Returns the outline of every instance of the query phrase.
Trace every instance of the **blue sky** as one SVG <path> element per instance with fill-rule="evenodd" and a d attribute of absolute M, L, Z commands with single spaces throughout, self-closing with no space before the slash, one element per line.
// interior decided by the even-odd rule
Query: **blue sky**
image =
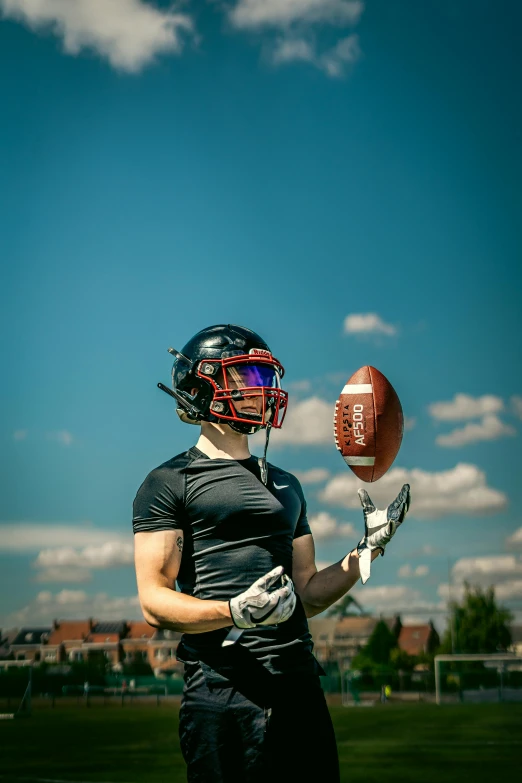
<path fill-rule="evenodd" d="M 410 423 L 394 467 L 370 492 L 388 503 L 407 477 L 415 499 L 409 518 L 357 597 L 375 611 L 414 609 L 440 619 L 451 568 L 454 594 L 465 580 L 497 584 L 502 599 L 516 610 L 522 608 L 522 492 L 519 477 L 522 401 L 520 283 L 521 131 L 519 31 L 522 13 L 518 2 L 460 1 L 241 0 L 171 3 L 113 0 L 109 10 L 87 0 L 58 0 L 53 4 L 0 0 L 0 102 L 4 110 L 0 127 L 2 302 L 4 373 L 1 413 L 3 501 L 0 517 L 0 627 L 74 616 L 139 616 L 131 554 L 131 503 L 147 471 L 193 444 L 197 431 L 178 422 L 172 403 L 154 385 L 170 376 L 169 344 L 179 349 L 202 326 L 224 322 L 240 323 L 261 332 L 285 367 L 292 408 L 279 441 L 275 436 L 270 459 L 303 477 L 320 563 L 337 561 L 357 542 L 363 528 L 354 479 L 334 448 L 330 426 L 331 408 L 344 380 L 363 364 L 373 364 L 391 379 Z"/>

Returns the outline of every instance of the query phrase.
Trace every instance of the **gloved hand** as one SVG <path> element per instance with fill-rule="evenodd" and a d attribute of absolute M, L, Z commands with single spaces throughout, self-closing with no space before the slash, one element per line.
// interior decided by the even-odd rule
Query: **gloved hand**
<path fill-rule="evenodd" d="M 232 619 L 236 627 L 242 629 L 253 628 L 259 625 L 274 625 L 288 620 L 295 608 L 296 598 L 292 580 L 283 571 L 283 566 L 278 566 L 255 582 L 244 592 L 233 598 L 229 602 Z"/>
<path fill-rule="evenodd" d="M 380 549 L 383 556 L 385 548 L 406 516 L 411 500 L 409 484 L 405 484 L 395 500 L 384 510 L 377 510 L 365 489 L 358 489 L 359 497 L 362 505 L 365 523 L 365 534 L 357 548 L 359 555 L 359 561 L 361 580 L 364 585 L 370 576 L 372 551 Z"/>

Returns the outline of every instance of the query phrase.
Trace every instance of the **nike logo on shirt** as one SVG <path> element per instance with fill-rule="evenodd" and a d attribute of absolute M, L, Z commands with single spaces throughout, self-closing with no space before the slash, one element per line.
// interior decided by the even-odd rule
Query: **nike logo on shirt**
<path fill-rule="evenodd" d="M 273 484 L 274 488 L 278 489 L 278 490 L 286 488 L 288 488 L 289 485 L 284 485 L 278 486 L 274 481 Z"/>

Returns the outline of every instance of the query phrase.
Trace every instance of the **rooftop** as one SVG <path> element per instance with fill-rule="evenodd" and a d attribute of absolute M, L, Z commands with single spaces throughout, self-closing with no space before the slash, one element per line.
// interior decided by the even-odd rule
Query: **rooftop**
<path fill-rule="evenodd" d="M 14 645 L 41 645 L 45 639 L 45 635 L 49 635 L 51 632 L 51 628 L 35 628 L 29 627 L 20 629 L 11 642 Z M 42 640 L 43 635 L 44 639 Z"/>

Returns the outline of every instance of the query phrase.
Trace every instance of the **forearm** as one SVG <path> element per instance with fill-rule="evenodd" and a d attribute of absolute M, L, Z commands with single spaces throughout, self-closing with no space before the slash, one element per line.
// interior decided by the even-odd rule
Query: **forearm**
<path fill-rule="evenodd" d="M 356 548 L 342 560 L 314 574 L 307 583 L 300 595 L 307 617 L 311 617 L 322 612 L 338 600 L 353 587 L 360 578 L 359 557 Z M 381 553 L 376 549 L 372 554 L 372 561 Z"/>
<path fill-rule="evenodd" d="M 163 628 L 189 634 L 206 632 L 233 626 L 228 601 L 203 600 L 176 591 L 167 587 L 159 587 L 140 597 L 142 609 L 146 620 L 151 625 L 158 628 Z"/>

